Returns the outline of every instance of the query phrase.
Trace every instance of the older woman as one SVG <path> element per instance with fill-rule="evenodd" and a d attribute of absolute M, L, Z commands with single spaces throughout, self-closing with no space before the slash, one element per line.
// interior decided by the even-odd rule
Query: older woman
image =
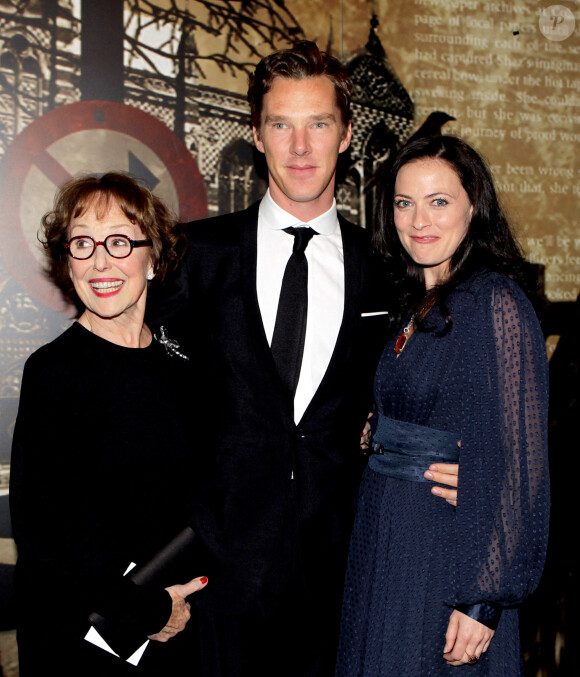
<path fill-rule="evenodd" d="M 401 303 L 375 377 L 374 449 L 360 489 L 358 512 L 351 545 L 337 674 L 341 676 L 448 675 L 455 666 L 468 664 L 470 674 L 515 676 L 521 672 L 517 607 L 536 586 L 543 568 L 548 529 L 549 491 L 546 439 L 547 399 L 547 362 L 542 333 L 531 305 L 521 288 L 523 260 L 499 205 L 489 171 L 479 155 L 460 139 L 446 136 L 409 142 L 396 158 L 379 203 L 375 246 L 388 261 Z M 460 460 L 457 508 L 434 499 L 421 473 L 425 463 Z"/>
<path fill-rule="evenodd" d="M 185 598 L 205 585 L 206 578 L 167 588 L 135 584 L 122 575 L 131 563 L 143 564 L 187 524 L 190 511 L 190 488 L 195 472 L 195 462 L 184 421 L 192 419 L 185 407 L 191 382 L 187 360 L 167 337 L 157 340 L 143 321 L 149 280 L 163 278 L 184 251 L 184 238 L 164 204 L 139 182 L 120 173 L 74 179 L 57 194 L 53 210 L 43 217 L 44 242 L 53 279 L 83 308 L 78 320 L 59 337 L 30 356 L 25 365 L 18 416 L 14 433 L 10 495 L 14 537 L 18 547 L 17 586 L 19 605 L 18 638 L 21 677 L 55 672 L 61 675 L 172 674 L 178 669 L 177 640 L 162 644 L 183 629 L 191 613 Z M 85 640 L 91 611 L 154 640 L 136 669 Z M 182 581 L 189 581 L 193 572 L 186 566 Z"/>

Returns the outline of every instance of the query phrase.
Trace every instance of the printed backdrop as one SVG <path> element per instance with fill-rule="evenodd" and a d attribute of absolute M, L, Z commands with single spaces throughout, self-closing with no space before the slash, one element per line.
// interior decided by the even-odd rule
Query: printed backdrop
<path fill-rule="evenodd" d="M 366 189 L 377 168 L 432 112 L 442 112 L 434 118 L 445 132 L 460 135 L 486 155 L 526 253 L 537 268 L 545 297 L 548 346 L 551 355 L 560 337 L 569 333 L 580 287 L 579 165 L 580 77 L 579 2 L 453 0 L 255 0 L 0 0 L 0 631 L 0 657 L 6 675 L 18 675 L 14 650 L 11 579 L 15 554 L 10 535 L 7 503 L 11 433 L 16 415 L 23 364 L 29 354 L 61 332 L 71 322 L 71 311 L 46 279 L 37 233 L 41 215 L 50 208 L 56 188 L 73 175 L 86 171 L 127 170 L 141 177 L 186 220 L 242 208 L 258 198 L 265 189 L 263 169 L 254 160 L 245 97 L 248 73 L 263 55 L 307 37 L 345 61 L 355 85 L 353 145 L 343 164 L 336 200 L 345 216 L 366 227 L 372 210 L 372 190 Z M 562 361 L 568 384 L 578 382 L 577 354 Z M 554 670 L 566 645 L 558 625 L 559 646 L 543 663 Z M 528 666 L 543 662 L 528 655 Z M 574 363 L 576 372 L 565 372 Z"/>

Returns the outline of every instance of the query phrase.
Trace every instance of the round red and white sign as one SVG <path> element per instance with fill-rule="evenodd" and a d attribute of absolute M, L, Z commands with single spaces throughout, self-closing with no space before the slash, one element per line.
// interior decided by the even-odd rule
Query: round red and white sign
<path fill-rule="evenodd" d="M 103 101 L 90 101 L 72 104 L 55 109 L 32 122 L 10 145 L 0 164 L 0 256 L 13 276 L 35 299 L 56 310 L 66 311 L 59 291 L 46 279 L 43 270 L 43 253 L 37 235 L 42 215 L 51 209 L 56 190 L 72 177 L 84 173 L 102 173 L 113 170 L 128 172 L 140 178 L 185 221 L 201 218 L 207 214 L 207 200 L 205 186 L 197 165 L 186 146 L 162 121 L 139 109 L 115 102 Z"/>

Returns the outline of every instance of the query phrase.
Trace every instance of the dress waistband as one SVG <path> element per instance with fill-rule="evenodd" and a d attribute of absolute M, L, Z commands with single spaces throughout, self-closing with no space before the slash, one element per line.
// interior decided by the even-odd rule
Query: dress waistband
<path fill-rule="evenodd" d="M 455 433 L 438 430 L 415 424 L 388 418 L 379 414 L 377 427 L 373 436 L 373 453 L 369 460 L 369 467 L 375 471 L 391 477 L 410 481 L 429 482 L 422 475 L 432 463 L 457 463 L 459 459 L 459 446 L 460 436 Z"/>

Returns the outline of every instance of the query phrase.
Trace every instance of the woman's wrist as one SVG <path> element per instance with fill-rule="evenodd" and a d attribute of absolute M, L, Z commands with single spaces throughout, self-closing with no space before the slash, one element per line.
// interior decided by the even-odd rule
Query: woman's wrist
<path fill-rule="evenodd" d="M 481 623 L 491 629 L 495 631 L 500 620 L 502 609 L 500 606 L 484 602 L 473 604 L 474 605 L 460 604 L 455 607 L 456 610 Z"/>

